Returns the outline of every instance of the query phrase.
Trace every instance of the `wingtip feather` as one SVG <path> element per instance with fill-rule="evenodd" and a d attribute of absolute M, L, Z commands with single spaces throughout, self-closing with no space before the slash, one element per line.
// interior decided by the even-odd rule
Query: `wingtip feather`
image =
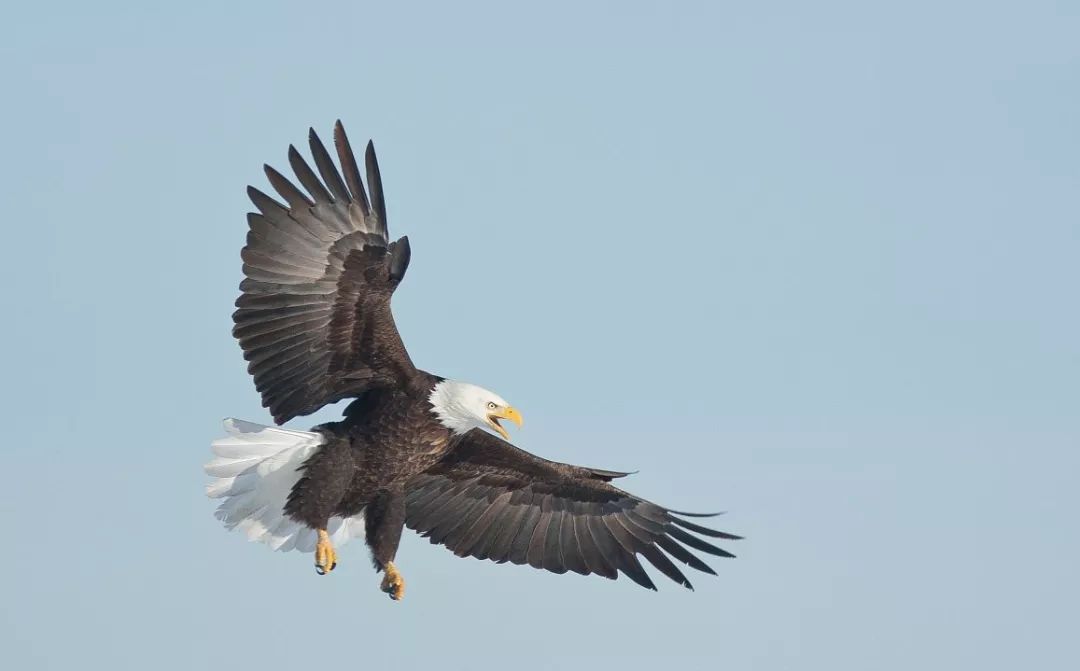
<path fill-rule="evenodd" d="M 669 513 L 685 517 L 692 517 L 701 518 L 714 517 L 726 514 L 726 511 L 713 512 L 709 513 L 698 513 L 666 509 Z"/>

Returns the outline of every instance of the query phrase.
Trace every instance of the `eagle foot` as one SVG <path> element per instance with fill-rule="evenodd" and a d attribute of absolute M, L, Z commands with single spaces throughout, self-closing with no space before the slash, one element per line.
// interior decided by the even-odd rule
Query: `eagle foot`
<path fill-rule="evenodd" d="M 381 590 L 389 595 L 392 600 L 399 601 L 403 598 L 405 590 L 405 582 L 400 573 L 392 562 L 388 562 L 385 567 L 385 574 L 380 587 Z"/>
<path fill-rule="evenodd" d="M 336 568 L 337 563 L 336 558 L 336 553 L 330 540 L 326 530 L 320 529 L 318 532 L 318 539 L 315 552 L 315 566 L 316 572 L 320 575 L 325 575 Z"/>

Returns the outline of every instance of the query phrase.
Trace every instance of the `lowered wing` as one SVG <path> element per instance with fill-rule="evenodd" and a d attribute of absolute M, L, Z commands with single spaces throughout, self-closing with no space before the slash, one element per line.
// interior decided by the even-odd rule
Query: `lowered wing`
<path fill-rule="evenodd" d="M 451 453 L 429 470 L 408 481 L 405 525 L 460 555 L 526 565 L 559 573 L 598 574 L 614 580 L 620 572 L 647 589 L 657 589 L 639 561 L 639 555 L 675 582 L 692 589 L 692 585 L 672 559 L 709 574 L 716 573 L 690 550 L 722 557 L 735 556 L 693 534 L 735 541 L 740 537 L 706 528 L 682 518 L 706 516 L 672 511 L 644 500 L 609 484 L 612 479 L 627 474 L 575 466 L 541 459 L 477 428 L 465 435 Z"/>

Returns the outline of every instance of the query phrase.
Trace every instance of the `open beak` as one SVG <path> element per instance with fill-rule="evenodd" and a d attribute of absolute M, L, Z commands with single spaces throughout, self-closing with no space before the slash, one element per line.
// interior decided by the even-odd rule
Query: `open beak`
<path fill-rule="evenodd" d="M 510 437 L 506 430 L 500 425 L 499 420 L 503 419 L 512 421 L 520 427 L 523 423 L 522 417 L 518 410 L 510 406 L 506 406 L 495 410 L 488 414 L 488 422 L 491 427 L 502 436 L 505 440 L 509 441 Z"/>

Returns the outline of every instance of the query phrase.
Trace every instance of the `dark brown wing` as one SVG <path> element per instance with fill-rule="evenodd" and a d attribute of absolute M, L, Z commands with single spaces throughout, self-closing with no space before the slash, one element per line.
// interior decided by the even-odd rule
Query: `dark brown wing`
<path fill-rule="evenodd" d="M 598 574 L 615 580 L 619 571 L 646 588 L 657 589 L 638 560 L 639 555 L 671 579 L 692 590 L 690 582 L 671 559 L 712 575 L 716 573 L 687 548 L 722 557 L 735 556 L 689 533 L 736 541 L 740 537 L 699 526 L 680 518 L 704 516 L 668 510 L 612 486 L 610 480 L 627 474 L 546 461 L 476 428 L 464 436 L 458 445 L 439 464 L 408 481 L 406 525 L 436 543 L 444 545 L 458 555 L 533 566 L 558 573 Z"/>
<path fill-rule="evenodd" d="M 249 232 L 242 254 L 244 277 L 234 316 L 234 336 L 238 339 L 263 402 L 279 424 L 374 387 L 403 383 L 416 374 L 393 320 L 389 299 L 407 269 L 410 251 L 407 238 L 389 243 L 381 179 L 373 146 L 369 141 L 365 156 L 370 197 L 366 193 L 352 150 L 340 121 L 335 126 L 334 139 L 344 175 L 344 181 L 313 129 L 308 140 L 321 180 L 292 145 L 289 150 L 289 161 L 306 194 L 270 166 L 264 166 L 270 183 L 288 205 L 282 204 L 251 186 L 247 192 L 260 213 L 248 214 Z"/>

